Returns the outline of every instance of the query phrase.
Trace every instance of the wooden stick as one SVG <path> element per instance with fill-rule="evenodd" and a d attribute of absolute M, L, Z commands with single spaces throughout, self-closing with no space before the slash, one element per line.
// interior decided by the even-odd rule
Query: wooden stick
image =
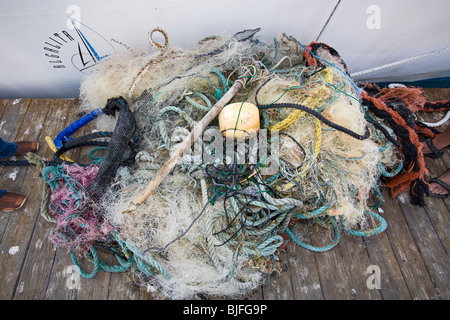
<path fill-rule="evenodd" d="M 246 72 L 243 77 L 237 80 L 229 90 L 224 95 L 209 111 L 193 129 L 190 133 L 179 145 L 169 158 L 158 171 L 154 179 L 149 184 L 145 190 L 137 197 L 133 201 L 129 207 L 124 213 L 134 211 L 137 205 L 138 205 L 145 201 L 160 184 L 167 175 L 172 171 L 187 149 L 191 147 L 195 140 L 200 137 L 204 130 L 209 124 L 220 112 L 224 107 L 235 95 L 240 89 L 245 87 L 247 77 L 250 76 L 250 72 Z"/>

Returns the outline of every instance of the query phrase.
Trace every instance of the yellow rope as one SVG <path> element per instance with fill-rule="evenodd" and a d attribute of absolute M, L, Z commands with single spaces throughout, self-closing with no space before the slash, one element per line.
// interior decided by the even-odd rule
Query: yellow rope
<path fill-rule="evenodd" d="M 323 85 L 316 87 L 311 94 L 301 103 L 304 105 L 310 107 L 308 108 L 316 109 L 323 105 L 330 92 L 325 83 L 332 83 L 333 77 L 333 72 L 328 68 L 326 68 L 320 72 L 323 78 Z M 307 161 L 303 167 L 305 168 L 303 172 L 299 174 L 302 179 L 306 175 L 308 170 L 311 165 L 311 161 L 315 160 L 319 154 L 321 146 L 322 140 L 322 127 L 320 121 L 316 118 L 314 118 L 315 129 L 316 137 L 315 141 L 313 159 Z M 306 112 L 300 110 L 296 110 L 283 120 L 268 129 L 275 130 L 280 130 L 284 129 L 288 127 L 293 123 L 301 116 Z M 291 182 L 284 185 L 282 189 L 284 192 L 295 186 L 295 184 Z M 297 182 L 301 178 L 296 178 Z"/>
<path fill-rule="evenodd" d="M 48 136 L 46 136 L 45 139 L 47 143 L 53 152 L 57 152 L 58 150 L 52 138 Z M 61 160 L 69 162 L 74 162 L 71 158 L 63 154 L 60 156 Z"/>
<path fill-rule="evenodd" d="M 322 128 L 320 120 L 316 118 L 314 118 L 314 120 L 316 131 L 316 139 L 314 151 L 314 160 L 316 159 L 320 151 L 320 149 L 322 141 Z"/>
<path fill-rule="evenodd" d="M 333 79 L 333 75 L 331 70 L 328 68 L 326 68 L 320 72 L 323 77 L 324 84 L 315 88 L 311 94 L 303 101 L 300 103 L 310 108 L 315 109 L 319 108 L 323 104 L 325 100 L 328 96 L 330 92 L 325 82 L 331 83 Z M 299 110 L 295 110 L 287 117 L 285 119 L 270 127 L 269 130 L 282 130 L 288 127 L 293 123 L 301 116 L 306 112 Z"/>

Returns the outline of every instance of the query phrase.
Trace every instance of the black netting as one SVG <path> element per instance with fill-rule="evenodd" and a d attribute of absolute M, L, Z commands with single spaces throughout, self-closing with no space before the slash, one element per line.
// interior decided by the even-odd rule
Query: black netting
<path fill-rule="evenodd" d="M 103 111 L 106 115 L 115 116 L 116 111 L 120 112 L 106 152 L 101 162 L 98 173 L 94 181 L 89 185 L 88 190 L 93 197 L 98 199 L 110 186 L 116 175 L 117 170 L 120 165 L 126 165 L 132 163 L 138 150 L 138 140 L 136 135 L 137 127 L 134 115 L 123 97 L 109 99 Z M 128 149 L 129 145 L 131 150 L 127 158 L 124 161 L 124 156 Z"/>

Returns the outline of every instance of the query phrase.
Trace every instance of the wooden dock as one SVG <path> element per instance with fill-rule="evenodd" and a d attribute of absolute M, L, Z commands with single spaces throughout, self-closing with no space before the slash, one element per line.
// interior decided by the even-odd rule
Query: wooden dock
<path fill-rule="evenodd" d="M 343 234 L 339 244 L 331 250 L 323 253 L 315 253 L 298 246 L 289 246 L 280 255 L 283 273 L 271 277 L 270 282 L 249 295 L 248 299 L 269 300 L 444 300 L 450 299 L 450 264 L 448 252 L 450 248 L 450 199 L 427 198 L 425 208 L 411 205 L 406 194 L 394 199 L 384 190 L 384 201 L 381 214 L 388 224 L 386 231 L 381 234 L 366 238 Z M 55 247 L 48 239 L 53 224 L 42 218 L 40 212 L 42 181 L 35 167 L 1 166 L 1 188 L 24 195 L 29 199 L 24 207 L 12 213 L 0 213 L 0 300 L 142 300 L 157 299 L 146 287 L 134 284 L 129 274 L 100 272 L 92 279 L 81 278 L 75 273 L 70 256 L 65 249 Z M 36 140 L 42 146 L 37 153 L 45 159 L 52 159 L 53 153 L 45 141 L 46 136 L 54 137 L 63 129 L 79 117 L 77 100 L 27 99 L 0 100 L 0 136 L 7 141 Z M 426 159 L 430 178 L 438 176 L 450 166 L 450 151 L 441 159 Z M 424 89 L 428 100 L 441 100 L 450 98 L 450 89 Z M 81 162 L 86 161 L 89 151 L 71 150 L 69 156 Z M 443 113 L 423 116 L 427 121 L 435 122 L 444 117 Z M 374 270 L 379 273 L 380 288 L 373 284 Z M 93 129 L 89 125 L 80 129 L 86 133 Z M 310 242 L 318 241 L 312 232 Z M 442 130 L 445 125 L 436 129 Z"/>

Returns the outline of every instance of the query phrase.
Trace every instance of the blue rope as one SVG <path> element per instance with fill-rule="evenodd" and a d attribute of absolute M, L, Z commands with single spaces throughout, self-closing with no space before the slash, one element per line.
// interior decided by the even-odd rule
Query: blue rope
<path fill-rule="evenodd" d="M 103 114 L 103 112 L 101 108 L 99 108 L 94 110 L 90 113 L 79 119 L 70 125 L 58 134 L 54 140 L 55 146 L 59 149 L 61 148 L 64 142 L 68 141 L 69 137 L 75 132 L 82 127 L 99 116 Z"/>
<path fill-rule="evenodd" d="M 325 246 L 319 247 L 313 246 L 302 241 L 295 236 L 291 230 L 287 227 L 285 230 L 286 234 L 297 244 L 309 250 L 316 252 L 323 252 L 328 251 L 334 247 L 338 244 L 341 236 L 340 233 L 339 227 L 337 223 L 333 217 L 329 216 L 328 216 L 334 229 L 335 236 L 331 243 Z"/>
<path fill-rule="evenodd" d="M 387 177 L 392 177 L 398 174 L 402 170 L 403 166 L 403 162 L 400 162 L 400 163 L 396 169 L 393 170 L 395 171 L 388 173 L 384 167 L 383 167 L 381 163 L 378 163 L 377 165 L 380 171 L 382 176 Z"/>
<path fill-rule="evenodd" d="M 219 92 L 219 88 L 216 94 L 216 98 L 219 99 L 222 97 L 224 92 L 228 91 L 227 81 L 223 74 L 218 70 L 214 68 L 211 68 L 211 71 L 217 75 L 220 79 L 223 87 L 223 91 L 221 92 Z"/>
<path fill-rule="evenodd" d="M 120 257 L 119 255 L 115 254 L 115 256 L 119 263 L 119 265 L 109 265 L 104 261 L 100 261 L 96 250 L 93 245 L 90 249 L 92 254 L 91 261 L 94 267 L 91 273 L 85 272 L 81 267 L 79 263 L 75 252 L 71 251 L 71 256 L 73 264 L 77 272 L 83 277 L 88 279 L 92 278 L 101 270 L 108 272 L 115 273 L 120 273 L 125 272 L 131 269 L 131 268 L 135 263 L 133 256 L 127 261 Z"/>
<path fill-rule="evenodd" d="M 383 197 L 379 188 L 377 184 L 376 182 L 373 188 L 375 192 L 375 195 L 378 200 L 375 205 L 370 206 L 371 209 L 376 209 L 380 207 L 382 205 L 383 201 Z"/>
<path fill-rule="evenodd" d="M 278 43 L 275 37 L 274 38 L 275 50 L 275 52 L 274 56 L 271 61 L 266 64 L 268 68 L 273 62 L 274 62 L 278 55 L 279 47 Z"/>
<path fill-rule="evenodd" d="M 296 217 L 303 219 L 309 219 L 313 217 L 317 217 L 321 215 L 327 210 L 330 208 L 330 205 L 325 205 L 323 206 L 322 206 L 313 211 L 313 212 L 305 214 L 296 213 Z"/>
<path fill-rule="evenodd" d="M 272 237 L 271 237 L 262 243 L 255 249 L 256 255 L 265 256 L 273 255 L 279 247 L 283 244 L 284 240 L 281 236 L 277 235 Z"/>
<path fill-rule="evenodd" d="M 357 231 L 349 229 L 344 226 L 344 230 L 350 234 L 357 236 L 362 236 L 362 237 L 366 236 L 370 236 L 374 235 L 379 234 L 385 230 L 387 226 L 387 224 L 385 220 L 379 215 L 372 211 L 371 210 L 366 210 L 366 212 L 368 211 L 369 214 L 381 223 L 382 224 L 378 227 L 374 229 L 369 230 Z"/>
<path fill-rule="evenodd" d="M 94 156 L 94 153 L 99 151 L 102 150 L 107 150 L 107 147 L 96 147 L 91 150 L 89 154 L 90 158 L 92 159 L 91 164 L 94 163 L 101 163 L 103 157 Z"/>
<path fill-rule="evenodd" d="M 98 273 L 100 266 L 100 265 L 97 253 L 94 247 L 91 247 L 92 258 L 93 258 L 92 262 L 94 266 L 93 272 L 89 273 L 85 272 L 80 266 L 77 259 L 76 254 L 76 253 L 72 251 L 71 254 L 72 262 L 75 268 L 79 274 L 83 277 L 88 279 L 92 278 Z"/>

